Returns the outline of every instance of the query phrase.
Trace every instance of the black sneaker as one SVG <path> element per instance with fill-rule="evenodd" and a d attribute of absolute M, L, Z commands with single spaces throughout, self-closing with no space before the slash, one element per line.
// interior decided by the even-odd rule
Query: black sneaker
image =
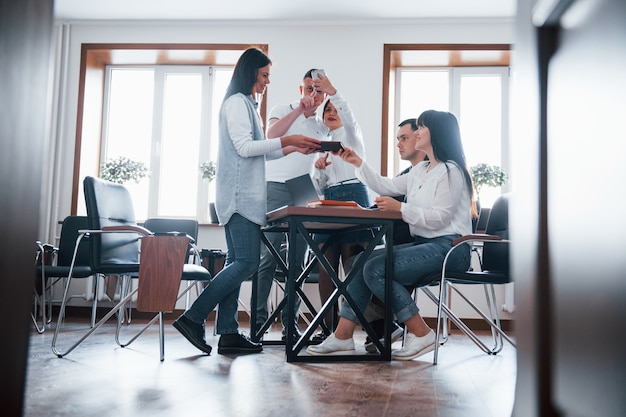
<path fill-rule="evenodd" d="M 204 324 L 198 324 L 193 322 L 183 314 L 178 319 L 174 321 L 172 325 L 176 329 L 193 345 L 203 352 L 210 355 L 212 348 L 210 345 L 206 344 L 205 337 L 205 329 Z"/>
<path fill-rule="evenodd" d="M 218 344 L 218 354 L 237 354 L 258 353 L 263 350 L 261 343 L 254 342 L 246 335 L 238 333 L 234 333 L 230 334 L 225 334 L 221 335 Z"/>
<path fill-rule="evenodd" d="M 384 319 L 377 319 L 370 323 L 375 333 L 378 337 L 380 342 L 384 344 Z M 404 330 L 402 325 L 395 321 L 392 322 L 391 341 L 392 343 L 399 340 L 402 336 Z M 376 353 L 379 351 L 368 334 L 365 343 L 365 348 L 368 353 Z"/>
<path fill-rule="evenodd" d="M 320 331 L 314 335 L 312 337 L 309 343 L 311 345 L 317 345 L 323 342 L 329 335 L 330 334 L 328 334 L 322 330 L 323 331 Z"/>
<path fill-rule="evenodd" d="M 295 344 L 299 339 L 302 335 L 302 334 L 298 326 L 294 326 L 292 333 L 293 343 Z M 284 343 L 286 340 L 286 328 L 283 328 L 282 333 L 281 339 Z"/>

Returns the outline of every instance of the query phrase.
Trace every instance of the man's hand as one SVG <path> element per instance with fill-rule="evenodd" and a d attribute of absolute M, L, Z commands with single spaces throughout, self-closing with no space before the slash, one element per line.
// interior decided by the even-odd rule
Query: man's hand
<path fill-rule="evenodd" d="M 307 94 L 303 95 L 300 101 L 298 109 L 303 113 L 305 113 L 316 108 L 315 104 L 315 100 L 314 98 L 316 94 L 315 90 L 312 93 L 307 95 Z"/>

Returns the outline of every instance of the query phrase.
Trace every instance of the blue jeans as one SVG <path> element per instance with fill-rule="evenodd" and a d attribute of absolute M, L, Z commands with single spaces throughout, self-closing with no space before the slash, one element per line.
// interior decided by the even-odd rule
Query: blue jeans
<path fill-rule="evenodd" d="M 185 314 L 193 322 L 202 323 L 213 309 L 219 305 L 217 313 L 216 330 L 218 334 L 229 334 L 238 332 L 238 301 L 241 283 L 257 271 L 259 265 L 261 236 L 260 226 L 235 213 L 225 226 L 225 235 L 227 247 L 227 254 L 225 266 L 212 280 L 195 301 Z"/>
<path fill-rule="evenodd" d="M 368 191 L 366 186 L 362 183 L 355 183 L 353 184 L 343 184 L 327 188 L 324 192 L 324 199 L 343 201 L 354 201 L 362 207 L 366 208 L 371 205 Z M 369 242 L 374 235 L 370 229 L 364 229 L 347 233 L 335 237 L 335 242 L 342 244 Z M 318 234 L 316 238 L 316 242 L 325 242 L 329 235 L 322 235 Z"/>
<path fill-rule="evenodd" d="M 413 243 L 398 245 L 393 247 L 393 274 L 391 299 L 392 303 L 391 308 L 398 321 L 403 322 L 418 314 L 419 310 L 406 286 L 418 287 L 430 284 L 432 280 L 427 278 L 432 274 L 441 271 L 445 255 L 451 247 L 452 242 L 459 235 L 450 235 L 429 239 L 417 237 Z M 348 286 L 347 291 L 351 295 L 360 311 L 364 312 L 373 294 L 381 300 L 385 300 L 385 248 L 375 250 L 365 264 L 362 270 L 358 272 Z M 456 271 L 465 271 L 469 267 L 470 259 L 470 248 L 467 244 L 456 249 L 448 260 L 448 269 Z M 348 303 L 344 300 L 341 311 L 340 316 L 357 323 L 359 322 L 354 312 Z"/>
<path fill-rule="evenodd" d="M 271 289 L 275 272 L 277 265 L 277 261 L 264 244 L 261 244 L 261 257 L 257 279 L 257 296 L 256 323 L 259 327 L 266 321 L 269 315 L 268 308 L 268 299 Z M 267 182 L 267 210 L 271 211 L 286 205 L 294 205 L 292 197 L 284 183 L 272 182 Z M 297 265 L 302 265 L 304 260 L 307 249 L 306 241 L 300 234 L 297 235 L 299 251 L 296 255 Z M 274 233 L 266 233 L 266 237 L 274 247 L 279 249 L 282 243 L 285 238 L 286 234 L 281 232 Z M 298 311 L 300 304 L 300 298 L 296 297 L 294 323 L 298 323 Z M 282 324 L 286 323 L 286 309 L 282 310 Z M 301 267 L 297 273 L 301 272 Z"/>

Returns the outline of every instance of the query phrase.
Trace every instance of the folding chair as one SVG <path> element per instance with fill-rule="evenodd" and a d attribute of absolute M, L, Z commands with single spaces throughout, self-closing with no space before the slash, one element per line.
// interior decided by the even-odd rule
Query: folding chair
<path fill-rule="evenodd" d="M 52 307 L 52 288 L 58 281 L 69 277 L 71 264 L 79 231 L 88 227 L 88 219 L 84 216 L 67 216 L 62 224 L 58 247 L 51 244 L 45 244 L 39 241 L 36 242 L 37 248 L 36 256 L 37 272 L 34 295 L 35 300 L 33 313 L 31 313 L 31 318 L 38 333 L 44 333 L 47 324 L 51 321 Z M 75 264 L 72 273 L 73 278 L 88 278 L 95 274 L 89 263 L 89 241 L 85 238 L 77 248 Z M 94 283 L 91 322 L 91 327 L 95 323 L 97 303 L 98 277 L 96 276 Z M 41 316 L 41 327 L 37 321 L 37 316 Z"/>

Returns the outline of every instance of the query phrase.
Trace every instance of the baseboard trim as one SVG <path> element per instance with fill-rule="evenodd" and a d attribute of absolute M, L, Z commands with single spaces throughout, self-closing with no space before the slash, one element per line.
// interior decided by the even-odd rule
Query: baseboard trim
<path fill-rule="evenodd" d="M 91 307 L 77 306 L 68 306 L 66 309 L 66 316 L 89 320 L 91 316 Z M 462 319 L 464 323 L 473 331 L 483 331 L 490 330 L 490 327 L 484 320 L 475 318 Z M 154 317 L 155 313 L 138 311 L 133 307 L 131 314 L 131 319 L 148 320 Z M 180 316 L 184 311 L 183 309 L 163 314 L 166 322 L 171 322 Z M 512 331 L 514 326 L 514 320 L 506 319 L 508 320 L 501 320 L 501 326 L 504 331 Z M 249 315 L 244 311 L 238 311 L 238 319 L 240 323 L 249 323 Z M 96 320 L 101 318 L 110 310 L 105 307 L 97 307 L 97 313 Z M 436 325 L 436 318 L 430 317 L 424 317 L 425 322 L 433 329 Z M 53 321 L 58 317 L 59 306 L 53 306 Z M 216 312 L 212 311 L 206 320 L 214 321 L 216 317 Z M 306 324 L 301 318 L 300 323 L 301 327 Z M 451 322 L 451 328 L 456 329 L 457 327 Z M 109 320 L 116 321 L 116 315 Z"/>

